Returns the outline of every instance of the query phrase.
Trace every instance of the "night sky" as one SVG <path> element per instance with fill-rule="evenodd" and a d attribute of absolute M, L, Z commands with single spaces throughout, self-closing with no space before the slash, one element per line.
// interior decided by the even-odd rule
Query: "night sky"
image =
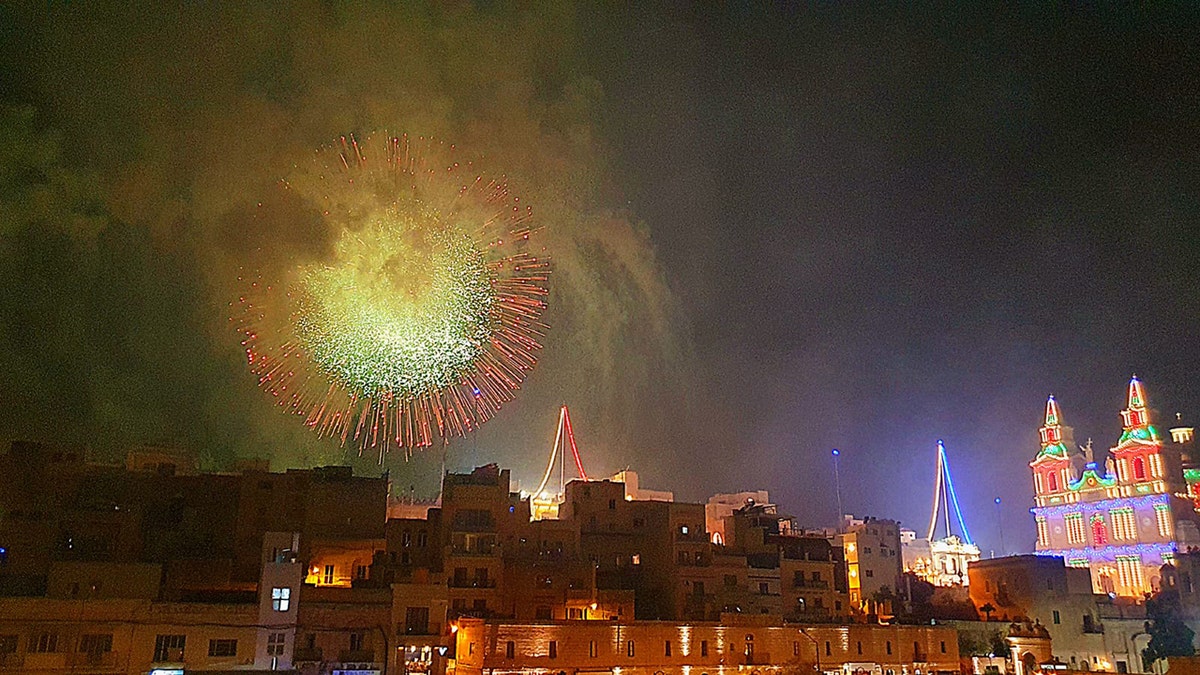
<path fill-rule="evenodd" d="M 283 217 L 249 229 L 245 215 L 298 157 L 346 132 L 403 131 L 451 140 L 507 174 L 537 207 L 556 266 L 543 358 L 518 397 L 474 437 L 454 441 L 446 454 L 451 469 L 498 461 L 530 488 L 541 475 L 560 403 L 569 404 L 585 464 L 596 475 L 634 467 L 646 483 L 698 501 L 717 491 L 763 489 L 805 525 L 829 525 L 835 517 L 830 450 L 840 448 L 845 510 L 895 519 L 922 531 L 927 521 L 937 439 L 944 439 L 970 526 L 985 552 L 999 547 L 994 497 L 1001 497 L 1007 550 L 1032 549 L 1030 461 L 1046 395 L 1054 393 L 1079 441 L 1115 444 L 1127 381 L 1136 372 L 1160 416 L 1200 418 L 1197 323 L 1200 318 L 1200 9 L 1045 5 L 1035 9 L 784 4 L 748 9 L 639 4 L 632 8 L 445 3 L 414 5 L 313 3 L 280 8 L 34 3 L 0 10 L 0 436 L 90 444 L 101 455 L 143 442 L 192 448 L 214 469 L 239 456 L 272 456 L 277 468 L 344 461 L 345 449 L 311 436 L 255 388 L 226 322 L 237 269 L 257 256 L 284 263 L 322 244 Z M 400 486 L 434 493 L 440 450 L 385 462 Z M 380 471 L 373 458 L 350 458 L 363 472 Z"/>

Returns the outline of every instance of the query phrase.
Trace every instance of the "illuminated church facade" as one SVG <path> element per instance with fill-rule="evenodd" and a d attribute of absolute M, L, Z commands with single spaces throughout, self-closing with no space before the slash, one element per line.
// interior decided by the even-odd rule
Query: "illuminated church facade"
<path fill-rule="evenodd" d="M 1200 546 L 1196 500 L 1200 487 L 1200 472 L 1190 467 L 1187 452 L 1193 440 L 1193 429 L 1180 426 L 1171 430 L 1171 441 L 1165 441 L 1152 421 L 1143 385 L 1135 376 L 1129 383 L 1126 409 L 1121 412 L 1124 430 L 1102 464 L 1094 458 L 1090 440 L 1082 447 L 1075 446 L 1072 429 L 1063 424 L 1060 406 L 1053 396 L 1048 399 L 1040 435 L 1040 449 L 1030 465 L 1033 474 L 1036 506 L 1032 509 L 1037 529 L 1037 554 L 1062 556 L 1070 567 L 1089 567 L 1095 592 L 1137 598 L 1158 588 L 1162 565 L 1173 563 L 1176 552 Z"/>

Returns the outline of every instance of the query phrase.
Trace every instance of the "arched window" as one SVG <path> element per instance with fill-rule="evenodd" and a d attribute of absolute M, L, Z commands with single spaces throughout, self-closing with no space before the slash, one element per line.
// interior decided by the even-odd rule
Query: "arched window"
<path fill-rule="evenodd" d="M 1105 523 L 1102 516 L 1098 517 L 1093 517 L 1092 523 L 1093 539 L 1095 545 L 1104 545 L 1108 543 L 1107 531 Z"/>
<path fill-rule="evenodd" d="M 1142 457 L 1135 457 L 1132 463 L 1134 476 L 1135 480 L 1146 480 L 1146 475 L 1145 463 Z"/>
<path fill-rule="evenodd" d="M 1047 472 L 1048 484 L 1048 491 L 1053 492 L 1058 490 L 1057 472 Z"/>

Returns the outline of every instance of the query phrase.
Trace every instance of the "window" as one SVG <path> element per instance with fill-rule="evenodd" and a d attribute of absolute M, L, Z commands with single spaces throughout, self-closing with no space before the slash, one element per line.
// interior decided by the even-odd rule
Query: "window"
<path fill-rule="evenodd" d="M 680 534 L 685 535 L 689 534 L 689 528 L 687 525 L 684 525 L 680 526 Z"/>
<path fill-rule="evenodd" d="M 1141 593 L 1145 586 L 1140 555 L 1117 555 L 1116 559 L 1119 583 L 1127 592 L 1126 594 Z"/>
<path fill-rule="evenodd" d="M 1061 620 L 1060 611 L 1058 610 L 1052 610 L 1052 620 L 1054 624 L 1060 624 Z"/>
<path fill-rule="evenodd" d="M 157 635 L 155 645 L 154 662 L 182 662 L 184 655 L 186 636 L 174 634 L 175 635 Z"/>
<path fill-rule="evenodd" d="M 608 508 L 611 510 L 615 510 L 616 508 L 616 500 L 614 499 L 610 499 L 608 504 Z"/>
<path fill-rule="evenodd" d="M 428 537 L 427 532 L 423 531 L 419 531 L 417 534 L 416 543 L 417 547 L 426 547 L 428 541 Z"/>
<path fill-rule="evenodd" d="M 514 641 L 506 641 L 505 652 L 505 658 L 510 659 L 515 658 L 515 645 Z"/>
<path fill-rule="evenodd" d="M 862 654 L 862 642 L 857 640 L 856 645 L 857 654 L 860 655 Z"/>
<path fill-rule="evenodd" d="M 827 656 L 831 656 L 831 643 L 827 640 L 825 643 L 825 655 Z"/>
<path fill-rule="evenodd" d="M 702 640 L 700 645 L 701 649 L 701 657 L 708 657 L 708 640 Z"/>
<path fill-rule="evenodd" d="M 287 612 L 290 608 L 290 587 L 274 587 L 272 590 L 272 610 L 280 612 Z"/>
<path fill-rule="evenodd" d="M 364 650 L 365 642 L 365 633 L 360 631 L 354 631 L 349 634 L 349 647 L 350 651 L 360 651 Z"/>
<path fill-rule="evenodd" d="M 889 640 L 887 641 L 886 642 L 886 653 L 889 655 L 893 654 L 892 653 L 892 644 L 890 640 Z"/>
<path fill-rule="evenodd" d="M 1140 457 L 1135 457 L 1132 462 L 1133 473 L 1135 480 L 1146 480 L 1146 471 L 1144 459 Z"/>
<path fill-rule="evenodd" d="M 1078 513 L 1066 514 L 1064 519 L 1066 525 L 1068 542 L 1071 544 L 1083 544 L 1086 539 L 1085 529 L 1082 514 Z"/>
<path fill-rule="evenodd" d="M 1046 517 L 1042 516 L 1036 517 L 1037 537 L 1037 546 L 1040 548 L 1044 548 L 1048 547 L 1050 542 L 1049 529 Z"/>
<path fill-rule="evenodd" d="M 1154 507 L 1158 531 L 1160 536 L 1166 538 L 1172 537 L 1171 515 L 1169 505 L 1165 504 L 1159 504 Z"/>
<path fill-rule="evenodd" d="M 1112 523 L 1112 530 L 1113 538 L 1118 541 L 1132 541 L 1137 539 L 1137 531 L 1136 520 L 1133 509 L 1129 507 L 1122 507 L 1124 508 L 1111 509 L 1109 513 Z"/>
<path fill-rule="evenodd" d="M 732 588 L 737 586 L 737 579 L 736 575 L 724 575 L 724 585 L 728 588 Z"/>
<path fill-rule="evenodd" d="M 325 584 L 334 584 L 334 565 L 326 565 L 324 568 L 324 578 L 323 580 Z"/>
<path fill-rule="evenodd" d="M 671 642 L 668 640 L 664 642 L 664 656 L 669 657 L 672 655 Z"/>
<path fill-rule="evenodd" d="M 233 657 L 237 655 L 237 645 L 238 641 L 235 639 L 210 639 L 208 654 L 211 657 Z"/>
<path fill-rule="evenodd" d="M 634 566 L 640 565 L 640 554 L 633 554 L 632 557 L 632 565 L 636 565 Z"/>
<path fill-rule="evenodd" d="M 416 607 L 411 606 L 406 608 L 405 629 L 406 634 L 413 635 L 425 635 L 429 634 L 429 618 L 430 612 L 429 607 L 425 606 Z"/>
<path fill-rule="evenodd" d="M 794 641 L 793 644 L 793 656 L 799 656 L 799 651 L 800 647 L 798 641 Z"/>
<path fill-rule="evenodd" d="M 412 539 L 410 532 L 406 531 L 402 533 L 401 539 L 401 543 L 403 547 L 410 547 Z"/>
<path fill-rule="evenodd" d="M 271 633 L 268 635 L 267 652 L 267 656 L 282 656 L 284 651 L 285 639 L 285 633 Z"/>
<path fill-rule="evenodd" d="M 1108 537 L 1107 528 L 1102 514 L 1096 512 L 1091 519 L 1092 535 L 1093 545 L 1102 546 L 1108 544 Z"/>
<path fill-rule="evenodd" d="M 867 578 L 873 578 L 873 570 L 867 568 L 864 572 L 864 576 Z"/>
<path fill-rule="evenodd" d="M 28 652 L 35 653 L 53 653 L 58 651 L 58 637 L 57 633 L 49 632 L 42 632 L 31 636 Z"/>
<path fill-rule="evenodd" d="M 769 594 L 769 584 L 766 582 L 759 582 L 759 592 L 761 595 L 765 595 Z"/>
<path fill-rule="evenodd" d="M 557 641 L 553 640 L 549 642 L 549 647 L 548 654 L 551 659 L 557 658 L 558 651 L 557 650 Z"/>
<path fill-rule="evenodd" d="M 946 642 L 941 640 L 940 645 L 940 650 L 943 654 L 947 653 Z"/>
<path fill-rule="evenodd" d="M 535 611 L 535 619 L 545 621 L 552 620 L 553 616 L 552 608 L 548 606 L 538 606 Z"/>
<path fill-rule="evenodd" d="M 634 657 L 635 653 L 635 645 L 634 641 L 630 640 L 631 641 L 627 641 L 627 657 Z"/>
<path fill-rule="evenodd" d="M 1054 492 L 1058 490 L 1057 474 L 1053 472 L 1048 472 L 1047 474 L 1049 490 L 1050 492 Z"/>
<path fill-rule="evenodd" d="M 368 575 L 368 567 L 365 565 L 357 565 L 355 568 L 355 579 L 366 579 Z"/>
<path fill-rule="evenodd" d="M 112 652 L 113 634 L 85 634 L 80 637 L 79 652 L 89 654 L 99 654 Z"/>
<path fill-rule="evenodd" d="M 589 657 L 595 658 L 597 655 L 597 646 L 594 640 L 589 642 Z"/>

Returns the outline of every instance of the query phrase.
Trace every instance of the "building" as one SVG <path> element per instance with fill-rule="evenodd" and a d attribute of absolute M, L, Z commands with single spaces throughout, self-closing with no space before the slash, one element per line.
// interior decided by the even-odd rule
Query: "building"
<path fill-rule="evenodd" d="M 852 605 L 870 614 L 892 614 L 890 602 L 885 599 L 898 591 L 902 574 L 902 562 L 899 524 L 895 521 L 870 517 L 860 520 L 847 516 L 836 539 L 837 543 L 843 550 L 847 573 L 849 599 Z"/>
<path fill-rule="evenodd" d="M 726 543 L 725 518 L 731 516 L 735 510 L 752 503 L 765 504 L 770 502 L 768 492 L 763 490 L 734 493 L 718 494 L 711 497 L 705 504 L 705 525 L 711 539 L 714 544 L 722 545 Z"/>
<path fill-rule="evenodd" d="M 679 675 L 730 672 L 782 673 L 845 673 L 862 672 L 883 675 L 959 673 L 957 631 L 948 627 L 859 625 L 839 626 L 782 625 L 757 622 L 516 623 L 467 619 L 460 622 L 456 637 L 456 673 L 463 675 L 534 673 L 610 673 L 624 675 Z"/>
<path fill-rule="evenodd" d="M 625 485 L 625 498 L 629 500 L 644 501 L 655 501 L 670 502 L 674 501 L 674 494 L 670 491 L 653 490 L 641 487 L 638 472 L 627 469 L 616 473 L 610 480 Z"/>
<path fill-rule="evenodd" d="M 1126 409 L 1121 412 L 1123 432 L 1102 464 L 1094 457 L 1090 441 L 1076 452 L 1071 428 L 1064 425 L 1059 403 L 1051 396 L 1047 401 L 1043 426 L 1039 430 L 1041 447 L 1031 464 L 1034 481 L 1036 506 L 1032 509 L 1038 531 L 1037 553 L 1065 558 L 1069 566 L 1090 568 L 1094 591 L 1135 598 L 1154 591 L 1160 584 L 1159 567 L 1171 563 L 1177 552 L 1200 544 L 1194 503 L 1185 496 L 1196 491 L 1186 484 L 1180 444 L 1165 443 L 1151 417 L 1143 385 L 1135 376 L 1129 383 Z"/>
<path fill-rule="evenodd" d="M 971 602 L 988 618 L 1008 622 L 1027 622 L 1046 629 L 1051 638 L 1054 657 L 1074 670 L 1142 673 L 1141 651 L 1148 643 L 1143 606 L 1126 600 L 1095 593 L 1088 568 L 1067 566 L 1062 558 L 1042 555 L 1020 555 L 976 561 L 969 566 Z"/>

